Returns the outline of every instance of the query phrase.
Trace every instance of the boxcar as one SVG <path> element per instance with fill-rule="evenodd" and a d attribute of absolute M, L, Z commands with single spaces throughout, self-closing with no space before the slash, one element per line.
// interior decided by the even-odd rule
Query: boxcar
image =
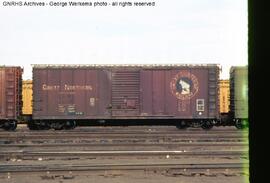
<path fill-rule="evenodd" d="M 99 123 L 120 125 L 160 123 L 169 125 L 172 124 L 176 125 L 180 128 L 199 125 L 205 128 L 210 128 L 216 123 L 219 118 L 219 97 L 218 92 L 219 70 L 219 66 L 215 64 L 207 65 L 114 65 L 110 66 L 98 65 L 33 65 L 33 120 L 29 125 L 30 129 L 39 128 L 52 128 L 56 129 L 71 128 L 78 124 L 92 124 Z"/>
<path fill-rule="evenodd" d="M 22 108 L 21 123 L 26 123 L 32 119 L 32 99 L 33 93 L 32 84 L 32 80 L 24 80 L 22 86 L 22 99 L 23 103 Z"/>
<path fill-rule="evenodd" d="M 32 92 L 33 94 L 32 85 L 32 80 L 25 80 L 24 82 L 23 80 L 22 93 L 22 102 L 23 100 L 22 113 L 24 115 L 32 115 Z"/>
<path fill-rule="evenodd" d="M 0 66 L 0 127 L 1 127 L 7 130 L 12 130 L 16 129 L 17 123 L 18 120 L 21 114 L 22 104 L 22 99 L 21 95 L 22 89 L 22 72 L 23 72 L 22 68 L 18 67 L 4 66 Z"/>
<path fill-rule="evenodd" d="M 228 113 L 229 111 L 230 94 L 229 80 L 220 80 L 219 85 L 219 90 L 220 96 L 219 94 L 220 102 L 220 113 Z"/>
<path fill-rule="evenodd" d="M 233 122 L 237 128 L 242 128 L 248 125 L 248 70 L 247 66 L 243 67 L 239 66 L 235 66 L 230 68 L 230 118 Z"/>

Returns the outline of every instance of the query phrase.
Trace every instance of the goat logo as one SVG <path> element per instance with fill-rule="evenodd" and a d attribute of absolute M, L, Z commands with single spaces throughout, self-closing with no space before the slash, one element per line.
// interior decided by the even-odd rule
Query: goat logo
<path fill-rule="evenodd" d="M 198 91 L 199 86 L 197 77 L 189 72 L 185 71 L 180 71 L 180 72 L 176 74 L 174 78 L 171 80 L 170 85 L 171 91 L 173 95 L 177 98 L 181 100 L 188 100 L 192 98 Z"/>

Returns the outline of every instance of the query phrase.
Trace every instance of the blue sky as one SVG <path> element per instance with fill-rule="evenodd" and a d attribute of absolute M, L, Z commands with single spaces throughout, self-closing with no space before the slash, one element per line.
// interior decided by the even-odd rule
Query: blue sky
<path fill-rule="evenodd" d="M 150 7 L 72 7 L 3 7 L 3 0 L 0 0 L 0 65 L 20 65 L 25 68 L 24 79 L 30 79 L 32 75 L 31 70 L 31 64 L 121 64 L 136 63 L 140 64 L 175 63 L 189 63 L 193 64 L 202 63 L 219 63 L 222 67 L 221 78 L 228 78 L 229 68 L 233 65 L 247 65 L 247 1 L 241 0 L 156 0 L 156 7 Z"/>

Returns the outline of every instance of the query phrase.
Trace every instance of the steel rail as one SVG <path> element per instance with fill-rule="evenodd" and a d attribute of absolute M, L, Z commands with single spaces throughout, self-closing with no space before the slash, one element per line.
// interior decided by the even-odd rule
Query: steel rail
<path fill-rule="evenodd" d="M 41 134 L 43 133 L 37 134 L 14 134 L 10 133 L 8 134 L 4 134 L 0 133 L 0 140 L 3 139 L 18 139 L 18 138 L 22 139 L 45 138 L 88 138 L 92 137 L 97 138 L 103 137 L 104 138 L 124 138 L 122 137 L 129 138 L 146 138 L 144 137 L 151 138 L 202 138 L 213 138 L 217 139 L 224 138 L 239 138 L 248 139 L 248 135 L 240 134 L 232 134 L 228 135 L 220 134 L 172 134 L 168 133 L 164 134 L 156 133 L 132 134 L 128 133 L 120 133 L 115 134 L 105 133 L 96 133 L 76 134 L 69 133 L 71 134 L 65 133 L 59 133 Z"/>
<path fill-rule="evenodd" d="M 249 163 L 220 163 L 198 164 L 191 164 L 169 163 L 161 163 L 135 164 L 131 164 L 125 163 L 127 164 L 89 164 L 85 165 L 79 164 L 78 165 L 72 164 L 68 164 L 34 165 L 6 165 L 8 164 L 2 165 L 0 163 L 0 173 L 13 172 L 35 172 L 58 171 L 86 171 L 109 170 L 134 170 L 167 169 L 177 169 L 185 171 L 204 171 L 208 172 L 211 170 L 220 170 L 226 172 L 229 170 L 235 171 L 236 170 L 241 171 L 245 171 L 249 167 Z"/>
<path fill-rule="evenodd" d="M 66 147 L 64 146 L 71 147 L 76 147 L 80 146 L 84 147 L 88 146 L 93 147 L 99 147 L 110 146 L 114 147 L 125 146 L 123 147 L 130 146 L 132 147 L 137 146 L 160 146 L 158 147 L 170 146 L 179 147 L 177 146 L 184 147 L 224 147 L 224 146 L 228 147 L 233 147 L 237 146 L 244 147 L 248 147 L 249 143 L 229 143 L 225 142 L 221 143 L 220 142 L 216 143 L 209 142 L 209 143 L 204 142 L 202 143 L 195 143 L 191 142 L 185 143 L 163 143 L 165 142 L 159 143 L 138 143 L 134 142 L 130 143 L 119 143 L 121 142 L 113 143 L 82 143 L 76 142 L 78 143 L 51 143 L 27 144 L 1 144 L 0 147 L 4 149 L 11 147 L 16 147 L 20 148 L 29 147 Z"/>
<path fill-rule="evenodd" d="M 162 151 L 161 150 L 155 151 L 147 151 L 143 150 L 139 151 L 121 150 L 116 150 L 94 151 L 96 150 L 90 151 L 36 151 L 18 150 L 15 150 L 11 151 L 4 151 L 0 152 L 0 156 L 17 156 L 22 155 L 22 157 L 31 156 L 85 156 L 131 156 L 129 155 L 136 156 L 146 156 L 173 155 L 194 156 L 203 156 L 218 155 L 222 156 L 224 155 L 228 156 L 235 155 L 242 156 L 240 155 L 246 156 L 248 155 L 248 151 L 242 150 L 205 150 L 201 151 L 191 150 L 180 150 L 166 151 L 168 150 Z"/>
<path fill-rule="evenodd" d="M 149 130 L 146 129 L 142 130 L 131 130 L 127 129 L 123 130 L 109 130 L 111 129 L 106 130 L 102 129 L 96 130 L 87 129 L 89 130 L 76 130 L 72 129 L 74 130 L 63 130 L 59 131 L 51 130 L 39 130 L 29 131 L 31 130 L 23 131 L 17 130 L 13 132 L 2 131 L 0 135 L 3 134 L 12 134 L 21 133 L 40 134 L 53 133 L 57 134 L 58 133 L 63 134 L 67 133 L 68 134 L 106 134 L 110 133 L 111 134 L 138 134 L 142 133 L 163 134 L 173 133 L 178 134 L 220 134 L 231 134 L 229 133 L 236 134 L 246 134 L 249 132 L 247 131 L 239 131 L 235 130 L 225 131 L 227 130 L 221 131 L 222 130 L 218 131 L 211 130 L 207 131 L 199 130 L 201 131 L 185 130 Z"/>

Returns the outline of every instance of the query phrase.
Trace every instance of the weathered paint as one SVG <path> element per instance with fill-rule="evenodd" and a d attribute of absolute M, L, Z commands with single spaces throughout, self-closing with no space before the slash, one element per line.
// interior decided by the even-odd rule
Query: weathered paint
<path fill-rule="evenodd" d="M 151 67 L 147 66 L 140 66 L 114 67 L 106 66 L 102 67 L 94 66 L 77 67 L 67 66 L 58 67 L 54 66 L 38 67 L 33 67 L 34 93 L 34 111 L 33 115 L 34 119 L 89 119 L 146 118 L 164 118 L 189 119 L 218 118 L 219 114 L 218 82 L 219 76 L 219 69 L 217 65 L 197 66 L 173 66 L 166 66 L 168 67 L 158 66 Z"/>
<path fill-rule="evenodd" d="M 22 72 L 23 72 L 22 68 L 18 67 L 7 67 L 3 66 L 5 67 L 0 67 L 0 120 L 15 120 L 21 115 L 22 103 L 22 98 L 21 94 L 22 90 Z"/>
<path fill-rule="evenodd" d="M 116 69 L 111 71 L 112 75 L 112 81 L 111 79 L 112 85 L 112 116 L 138 116 L 140 112 L 139 102 L 140 90 L 139 85 L 140 87 L 140 71 L 136 69 L 137 70 L 120 70 Z"/>
<path fill-rule="evenodd" d="M 229 112 L 230 96 L 230 89 L 229 80 L 220 80 L 219 85 L 220 92 L 219 96 L 220 104 L 220 113 L 227 113 Z"/>
<path fill-rule="evenodd" d="M 247 119 L 248 117 L 248 69 L 247 67 L 243 67 L 237 66 L 239 67 L 231 67 L 230 72 L 230 94 L 231 92 L 230 99 L 230 111 L 232 111 L 235 119 L 236 118 Z"/>
<path fill-rule="evenodd" d="M 32 113 L 32 95 L 33 91 L 32 86 L 32 80 L 25 80 L 24 82 L 23 80 L 22 95 L 22 99 L 23 103 L 22 110 L 22 114 L 27 115 L 31 115 Z"/>
<path fill-rule="evenodd" d="M 218 90 L 217 84 L 218 74 L 218 68 L 215 72 L 214 81 L 210 81 L 209 82 L 210 77 L 209 68 L 192 68 L 185 67 L 181 68 L 168 70 L 142 70 L 141 73 L 141 114 L 145 116 L 169 116 L 179 118 L 185 118 L 189 119 L 194 118 L 216 118 L 218 115 L 218 100 L 217 96 Z M 204 106 L 203 110 L 197 109 L 197 100 L 203 100 Z M 215 108 L 211 112 L 213 113 L 209 114 L 209 103 L 214 104 Z M 212 93 L 213 101 L 209 101 L 211 93 L 210 92 L 212 86 L 215 93 Z M 213 82 L 211 86 L 210 82 Z"/>
<path fill-rule="evenodd" d="M 38 69 L 33 68 L 33 88 L 34 96 L 33 107 L 34 105 L 33 114 L 33 118 L 36 119 L 92 119 L 100 116 L 104 118 L 110 116 L 111 84 L 109 75 L 107 70 L 84 69 L 70 68 L 54 69 L 52 68 Z"/>

